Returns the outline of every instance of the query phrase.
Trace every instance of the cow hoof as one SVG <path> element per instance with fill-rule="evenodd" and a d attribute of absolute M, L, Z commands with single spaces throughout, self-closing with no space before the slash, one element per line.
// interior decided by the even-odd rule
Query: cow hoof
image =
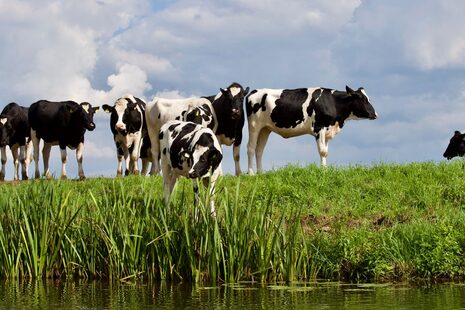
<path fill-rule="evenodd" d="M 0 181 L 4 181 L 5 175 L 3 174 L 1 175 L 0 176 Z"/>
<path fill-rule="evenodd" d="M 140 174 L 138 170 L 135 170 L 134 173 L 134 175 L 139 175 Z"/>
<path fill-rule="evenodd" d="M 61 180 L 67 180 L 67 176 L 66 175 L 62 175 L 61 178 Z M 49 177 L 48 176 L 48 178 L 49 178 Z"/>
<path fill-rule="evenodd" d="M 129 171 L 130 170 L 125 170 L 125 176 L 128 176 L 130 174 Z"/>
<path fill-rule="evenodd" d="M 79 176 L 79 180 L 82 181 L 86 179 L 86 177 L 84 176 Z"/>

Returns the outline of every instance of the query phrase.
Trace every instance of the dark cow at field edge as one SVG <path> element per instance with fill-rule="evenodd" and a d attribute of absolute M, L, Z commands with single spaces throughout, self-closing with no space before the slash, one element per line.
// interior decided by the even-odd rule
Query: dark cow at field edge
<path fill-rule="evenodd" d="M 14 165 L 14 180 L 19 180 L 19 164 L 21 164 L 22 176 L 22 180 L 27 180 L 28 178 L 27 172 L 30 161 L 30 153 L 31 149 L 30 136 L 30 129 L 28 119 L 28 109 L 13 102 L 4 107 L 0 115 L 0 137 L 1 157 L 2 167 L 0 173 L 0 180 L 4 180 L 5 176 L 5 170 L 7 159 L 6 150 L 6 146 L 9 146 L 12 154 Z M 18 148 L 19 150 L 19 157 L 18 154 Z"/>
<path fill-rule="evenodd" d="M 73 101 L 52 102 L 45 100 L 41 100 L 32 104 L 29 109 L 29 121 L 31 128 L 31 138 L 34 149 L 35 173 L 35 178 L 39 178 L 40 174 L 38 165 L 39 157 L 39 143 L 41 138 L 44 142 L 43 150 L 44 176 L 50 179 L 49 162 L 50 150 L 53 145 L 59 145 L 61 152 L 62 167 L 61 172 L 61 179 L 67 179 L 66 168 L 67 156 L 66 147 L 72 149 L 76 149 L 76 155 L 78 166 L 78 174 L 80 179 L 85 179 L 85 177 L 82 165 L 84 144 L 84 135 L 87 130 L 92 131 L 96 128 L 93 119 L 94 114 L 100 107 L 92 107 L 88 102 L 83 102 L 79 104 Z"/>
<path fill-rule="evenodd" d="M 112 106 L 106 104 L 102 106 L 104 112 L 111 113 L 110 122 L 110 128 L 113 134 L 114 140 L 116 146 L 118 163 L 117 172 L 117 176 L 122 176 L 122 163 L 123 157 L 125 162 L 125 175 L 132 174 L 139 174 L 138 159 L 142 158 L 142 175 L 146 175 L 149 168 L 149 164 L 151 160 L 151 156 L 147 150 L 151 145 L 147 145 L 150 139 L 144 139 L 147 135 L 147 128 L 145 118 L 145 109 L 146 103 L 142 100 L 132 95 L 126 95 L 116 100 L 115 104 Z M 141 153 L 142 144 L 145 143 L 144 149 Z"/>
<path fill-rule="evenodd" d="M 326 160 L 328 153 L 328 143 L 342 128 L 346 120 L 355 119 L 376 119 L 377 115 L 364 89 L 360 88 L 355 91 L 346 86 L 346 92 L 323 88 L 277 89 L 260 89 L 254 90 L 246 97 L 246 107 L 248 120 L 249 138 L 247 150 L 248 158 L 248 173 L 253 175 L 253 155 L 256 157 L 257 172 L 262 172 L 262 157 L 265 146 L 270 133 L 274 132 L 286 138 L 308 134 L 314 135 L 316 140 L 322 166 L 326 166 Z"/>
<path fill-rule="evenodd" d="M 465 154 L 465 134 L 463 134 L 459 131 L 455 131 L 443 155 L 443 156 L 449 160 L 457 156 L 464 156 Z"/>
<path fill-rule="evenodd" d="M 168 207 L 170 196 L 174 188 L 177 179 L 182 176 L 193 179 L 194 193 L 194 201 L 197 205 L 198 197 L 198 179 L 201 179 L 206 187 L 210 182 L 210 187 L 211 199 L 210 206 L 212 214 L 216 214 L 213 199 L 215 182 L 220 174 L 219 166 L 223 157 L 221 147 L 215 135 L 212 130 L 191 122 L 175 121 L 166 122 L 161 128 L 159 134 L 161 153 L 161 166 L 163 178 L 165 203 Z"/>

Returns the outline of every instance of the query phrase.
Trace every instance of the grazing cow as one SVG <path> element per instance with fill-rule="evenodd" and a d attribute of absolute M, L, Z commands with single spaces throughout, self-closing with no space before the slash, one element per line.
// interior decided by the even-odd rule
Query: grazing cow
<path fill-rule="evenodd" d="M 465 154 L 465 134 L 463 134 L 459 131 L 455 131 L 454 134 L 450 140 L 449 144 L 446 149 L 443 155 L 443 156 L 449 160 L 457 156 L 464 156 Z"/>
<path fill-rule="evenodd" d="M 115 104 L 112 106 L 106 104 L 102 106 L 104 112 L 111 113 L 110 124 L 110 128 L 113 134 L 117 152 L 118 165 L 117 170 L 117 176 L 122 176 L 122 163 L 123 157 L 125 162 L 125 176 L 130 173 L 139 174 L 138 161 L 140 156 L 141 157 L 143 162 L 142 169 L 142 175 L 147 174 L 150 160 L 151 157 L 141 156 L 141 150 L 143 139 L 147 134 L 145 115 L 145 109 L 146 103 L 142 100 L 131 95 L 126 95 L 116 100 Z"/>
<path fill-rule="evenodd" d="M 22 172 L 22 179 L 27 181 L 28 177 L 27 172 L 30 159 L 30 152 L 31 148 L 30 137 L 30 129 L 28 119 L 28 108 L 20 106 L 13 102 L 7 105 L 1 113 L 0 118 L 1 120 L 0 125 L 1 139 L 0 137 L 1 157 L 2 167 L 0 173 L 0 180 L 4 181 L 5 173 L 5 168 L 7 159 L 6 150 L 6 146 L 9 146 L 11 151 L 14 163 L 14 180 L 19 180 L 19 164 L 21 164 Z M 18 156 L 18 148 L 19 150 L 19 159 Z"/>
<path fill-rule="evenodd" d="M 246 98 L 246 107 L 248 119 L 249 137 L 247 150 L 248 158 L 248 173 L 253 176 L 253 156 L 256 155 L 257 172 L 262 172 L 262 156 L 264 148 L 270 133 L 274 132 L 286 138 L 307 134 L 315 136 L 322 166 L 326 166 L 326 160 L 328 153 L 328 143 L 342 128 L 346 120 L 355 119 L 376 119 L 377 115 L 364 89 L 360 88 L 355 91 L 346 86 L 346 92 L 323 88 L 308 88 L 279 90 L 273 89 L 260 89 L 252 91 Z"/>
<path fill-rule="evenodd" d="M 230 145 L 234 143 L 233 150 L 236 176 L 241 173 L 239 161 L 240 151 L 240 145 L 242 141 L 242 129 L 245 121 L 245 117 L 243 111 L 243 104 L 244 96 L 248 93 L 249 87 L 245 91 L 239 83 L 232 83 L 227 89 L 221 89 L 218 94 L 213 96 L 198 98 L 176 99 L 165 99 L 155 97 L 147 106 L 146 113 L 147 125 L 152 147 L 152 169 L 151 174 L 155 174 L 159 172 L 159 166 L 158 162 L 160 150 L 158 136 L 158 132 L 162 125 L 168 121 L 173 120 L 178 120 L 191 121 L 202 124 L 213 130 L 220 144 Z M 201 116 L 196 113 L 199 111 Z"/>
<path fill-rule="evenodd" d="M 78 166 L 79 179 L 85 179 L 84 172 L 82 166 L 84 142 L 84 135 L 87 130 L 92 131 L 96 128 L 93 119 L 94 113 L 98 111 L 99 107 L 92 107 L 90 103 L 84 102 L 79 104 L 73 101 L 54 102 L 43 100 L 34 103 L 30 106 L 28 115 L 31 128 L 31 137 L 34 148 L 35 174 L 35 179 L 40 177 L 38 165 L 39 155 L 39 143 L 41 138 L 44 142 L 43 150 L 44 176 L 50 179 L 49 164 L 50 149 L 54 145 L 59 145 L 61 152 L 62 167 L 61 174 L 61 179 L 66 179 L 66 164 L 67 158 L 66 147 L 72 149 L 76 149 L 76 155 Z"/>
<path fill-rule="evenodd" d="M 213 196 L 215 183 L 220 173 L 219 167 L 222 159 L 222 152 L 221 147 L 215 135 L 211 129 L 194 123 L 174 120 L 166 123 L 161 127 L 159 134 L 161 153 L 161 164 L 164 186 L 164 196 L 166 205 L 168 206 L 170 196 L 172 192 L 178 177 L 183 176 L 193 179 L 195 204 L 198 200 L 198 179 L 202 179 L 205 186 L 210 180 L 210 192 Z M 215 210 L 213 198 L 210 203 L 211 212 L 215 215 Z"/>

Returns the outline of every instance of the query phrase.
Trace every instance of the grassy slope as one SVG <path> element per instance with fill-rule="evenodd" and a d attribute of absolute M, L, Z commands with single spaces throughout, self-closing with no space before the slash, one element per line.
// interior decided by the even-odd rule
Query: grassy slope
<path fill-rule="evenodd" d="M 21 183 L 5 183 L 0 189 L 0 277 L 32 276 L 64 276 L 126 278 L 160 278 L 199 281 L 203 279 L 227 281 L 252 280 L 264 281 L 321 278 L 357 280 L 363 279 L 380 280 L 463 276 L 465 272 L 465 196 L 464 161 L 455 161 L 451 163 L 416 163 L 405 165 L 376 165 L 372 167 L 355 166 L 347 168 L 290 167 L 258 176 L 225 177 L 219 182 L 217 197 L 218 215 L 216 219 L 202 213 L 200 222 L 194 221 L 191 184 L 186 179 L 178 184 L 172 207 L 168 213 L 162 202 L 161 177 L 133 177 L 114 179 L 93 179 L 82 182 L 72 181 L 33 181 Z"/>

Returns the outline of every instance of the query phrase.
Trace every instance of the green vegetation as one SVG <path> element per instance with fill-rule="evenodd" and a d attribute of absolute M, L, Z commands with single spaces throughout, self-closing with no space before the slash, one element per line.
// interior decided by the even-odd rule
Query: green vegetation
<path fill-rule="evenodd" d="M 320 168 L 316 166 L 301 168 L 292 166 L 257 176 L 224 177 L 219 181 L 216 198 L 217 218 L 207 215 L 209 197 L 204 189 L 199 218 L 195 220 L 191 182 L 185 179 L 178 183 L 170 209 L 164 208 L 161 177 L 133 177 L 110 179 L 99 178 L 82 181 L 45 180 L 0 184 L 0 278 L 50 278 L 54 277 L 105 278 L 123 281 L 162 279 L 190 281 L 231 282 L 250 280 L 262 282 L 304 280 L 316 278 L 377 281 L 428 278 L 452 278 L 465 276 L 465 162 L 458 160 L 450 163 L 416 163 L 405 165 L 385 165 Z"/>

